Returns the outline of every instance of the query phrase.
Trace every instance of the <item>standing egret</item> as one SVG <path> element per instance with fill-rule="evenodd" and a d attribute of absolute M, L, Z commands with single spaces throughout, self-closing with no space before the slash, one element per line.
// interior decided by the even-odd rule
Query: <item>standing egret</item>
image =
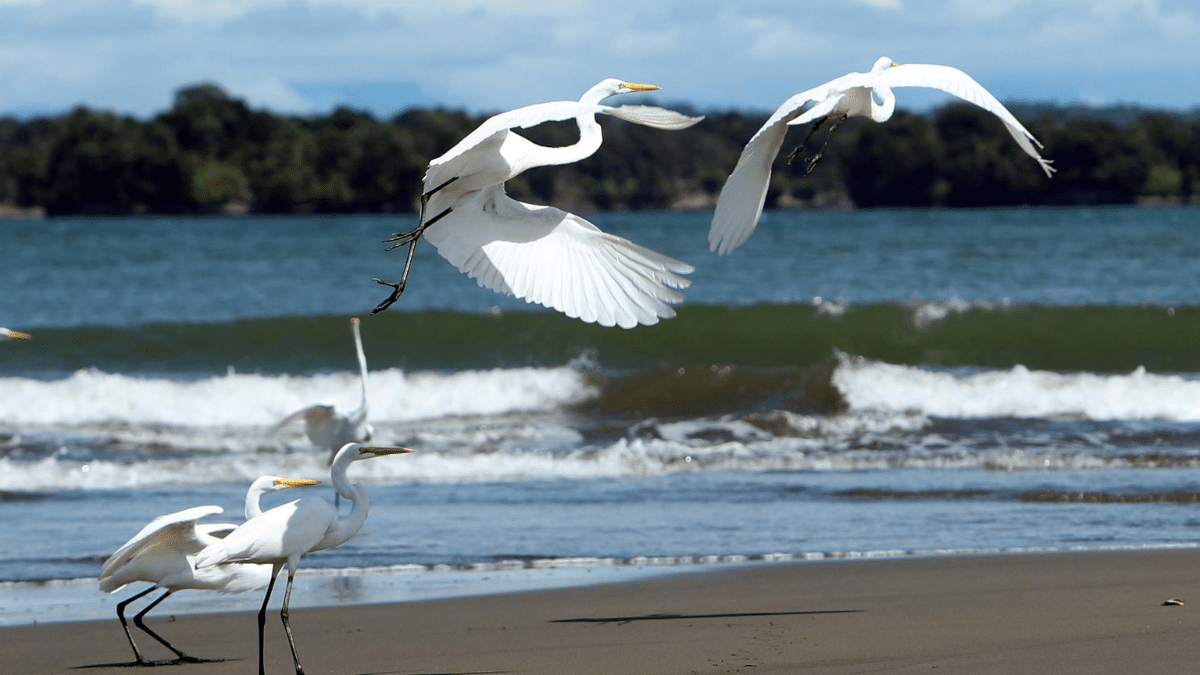
<path fill-rule="evenodd" d="M 503 184 L 531 167 L 569 164 L 592 156 L 602 144 L 602 131 L 594 115 L 601 113 L 646 126 L 672 130 L 688 128 L 703 119 L 652 106 L 606 106 L 599 102 L 614 95 L 657 90 L 655 85 L 634 84 L 609 77 L 591 88 L 577 101 L 557 101 L 527 106 L 491 117 L 443 155 L 431 161 L 424 179 L 418 225 L 414 230 L 393 235 L 394 248 L 408 244 L 408 256 L 399 283 L 376 281 L 393 288 L 393 293 L 371 312 L 382 312 L 403 294 L 416 243 L 423 236 L 435 245 L 441 255 L 484 287 L 552 308 L 589 323 L 630 328 L 639 324 L 651 325 L 676 314 L 670 304 L 684 300 L 678 289 L 687 288 L 692 266 L 602 231 L 584 218 L 553 207 L 527 204 L 508 197 Z M 511 131 L 547 122 L 575 119 L 581 140 L 567 147 L 540 146 Z"/>
<path fill-rule="evenodd" d="M 331 404 L 315 404 L 290 414 L 276 425 L 274 432 L 298 420 L 303 420 L 305 432 L 311 443 L 318 448 L 330 450 L 329 459 L 331 463 L 335 454 L 347 443 L 369 441 L 373 433 L 373 427 L 367 422 L 368 410 L 367 388 L 368 384 L 368 370 L 360 334 L 360 319 L 351 318 L 351 325 L 360 372 L 361 396 L 361 404 L 359 408 L 347 414 L 340 412 Z"/>
<path fill-rule="evenodd" d="M 270 569 L 262 565 L 229 565 L 199 570 L 193 569 L 193 555 L 237 527 L 233 524 L 202 524 L 197 522 L 200 518 L 224 512 L 220 506 L 199 506 L 159 517 L 153 520 L 105 561 L 99 579 L 99 590 L 110 593 L 116 592 L 132 582 L 150 582 L 152 586 L 119 603 L 117 607 L 117 614 L 138 663 L 145 666 L 150 663 L 141 654 L 130 633 L 124 614 L 127 605 L 159 588 L 165 588 L 166 592 L 152 602 L 134 617 L 134 624 L 174 653 L 180 662 L 198 662 L 202 661 L 182 652 L 146 626 L 142 618 L 175 591 L 187 589 L 213 590 L 225 593 L 237 593 L 264 588 L 270 581 Z M 254 481 L 247 492 L 245 503 L 245 516 L 249 519 L 262 513 L 260 501 L 263 494 L 286 488 L 316 485 L 319 481 L 263 476 Z"/>
<path fill-rule="evenodd" d="M 30 340 L 33 338 L 30 334 L 1 327 L 0 328 L 0 340 L 12 339 L 21 340 Z"/>
<path fill-rule="evenodd" d="M 944 65 L 914 64 L 899 65 L 887 57 L 880 57 L 868 73 L 851 73 L 795 95 L 783 103 L 748 142 L 719 197 L 709 235 L 710 249 L 724 255 L 740 247 L 753 232 L 761 215 L 771 173 L 771 166 L 783 142 L 788 126 L 816 122 L 802 143 L 787 157 L 790 164 L 822 124 L 833 120 L 821 150 L 807 161 L 806 174 L 814 169 L 833 131 L 846 117 L 868 117 L 877 122 L 888 121 L 896 108 L 892 87 L 924 87 L 942 90 L 972 103 L 997 116 L 1023 151 L 1036 160 L 1049 178 L 1054 170 L 1038 152 L 1041 145 L 1025 127 L 990 93 L 963 71 Z M 801 110 L 807 103 L 814 103 L 806 110 Z"/>
<path fill-rule="evenodd" d="M 274 508 L 248 520 L 221 540 L 215 541 L 195 556 L 195 565 L 198 571 L 235 563 L 245 564 L 250 563 L 271 565 L 272 569 L 263 603 L 258 616 L 259 644 L 259 674 L 265 675 L 264 656 L 264 633 L 267 606 L 277 577 L 285 565 L 289 573 L 280 615 L 292 653 L 297 675 L 303 674 L 289 623 L 289 606 L 295 572 L 302 556 L 309 552 L 335 547 L 347 541 L 357 533 L 367 518 L 369 507 L 369 493 L 362 485 L 350 483 L 345 474 L 351 462 L 379 456 L 410 453 L 412 449 L 393 447 L 371 447 L 349 442 L 336 455 L 330 471 L 331 482 L 338 494 L 354 504 L 348 516 L 342 518 L 336 508 L 320 497 L 305 497 Z"/>

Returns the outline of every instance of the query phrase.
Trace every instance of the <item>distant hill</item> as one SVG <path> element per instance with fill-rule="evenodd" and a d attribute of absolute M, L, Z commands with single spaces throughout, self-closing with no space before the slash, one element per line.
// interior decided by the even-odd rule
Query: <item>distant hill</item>
<path fill-rule="evenodd" d="M 346 107 L 321 116 L 287 116 L 252 109 L 213 84 L 180 89 L 171 109 L 147 121 L 81 107 L 66 114 L 28 119 L 0 118 L 0 218 L 73 215 L 295 213 L 412 213 L 426 165 L 482 122 L 483 116 L 447 109 L 413 109 L 385 121 Z M 1022 102 L 1010 107 L 1043 144 L 1058 173 L 1049 181 L 992 116 L 966 103 L 952 103 L 920 115 L 900 111 L 885 125 L 853 118 L 837 129 L 816 172 L 805 179 L 799 166 L 788 166 L 781 152 L 767 195 L 767 208 L 969 207 L 1025 204 L 1048 205 L 1153 203 L 1189 203 L 1200 200 L 1200 110 L 1170 113 L 1131 106 L 1093 107 Z M 711 209 L 742 148 L 770 111 L 700 110 L 677 103 L 672 108 L 707 118 L 690 129 L 670 133 L 605 118 L 605 145 L 592 157 L 576 164 L 530 170 L 507 184 L 513 197 L 580 211 L 651 209 Z M 535 142 L 556 145 L 573 143 L 579 136 L 573 123 L 557 123 L 520 131 Z M 809 153 L 825 140 L 824 130 L 813 137 Z M 805 130 L 794 130 L 786 143 L 798 144 Z"/>

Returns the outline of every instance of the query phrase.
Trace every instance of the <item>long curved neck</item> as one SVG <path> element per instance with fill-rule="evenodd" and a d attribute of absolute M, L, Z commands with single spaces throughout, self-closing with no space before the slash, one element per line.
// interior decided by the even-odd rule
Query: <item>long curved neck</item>
<path fill-rule="evenodd" d="M 870 116 L 876 122 L 884 122 L 890 119 L 894 112 L 896 102 L 895 97 L 892 91 L 889 87 L 874 87 L 874 94 L 870 98 Z M 875 100 L 878 96 L 878 102 Z"/>
<path fill-rule="evenodd" d="M 365 419 L 368 409 L 367 395 L 368 381 L 368 372 L 367 363 L 361 340 L 360 331 L 358 323 L 353 323 L 352 328 L 355 341 L 356 352 L 360 370 L 361 392 L 361 404 L 358 410 L 353 413 L 351 417 Z"/>
<path fill-rule="evenodd" d="M 341 498 L 352 502 L 352 509 L 346 517 L 339 517 L 337 524 L 327 533 L 317 550 L 338 546 L 353 537 L 363 525 L 367 517 L 370 503 L 369 492 L 362 486 L 350 482 L 346 475 L 347 467 L 359 457 L 351 452 L 349 453 L 339 453 L 331 468 L 331 483 Z"/>
<path fill-rule="evenodd" d="M 577 116 L 576 120 L 580 134 L 580 141 L 567 146 L 549 147 L 532 144 L 533 150 L 527 158 L 527 167 L 570 164 L 591 156 L 599 149 L 602 143 L 602 131 L 592 112 Z"/>
<path fill-rule="evenodd" d="M 269 490 L 265 489 L 273 482 L 260 479 L 253 482 L 246 495 L 244 507 L 245 517 L 248 520 L 262 514 L 261 501 L 262 496 Z"/>

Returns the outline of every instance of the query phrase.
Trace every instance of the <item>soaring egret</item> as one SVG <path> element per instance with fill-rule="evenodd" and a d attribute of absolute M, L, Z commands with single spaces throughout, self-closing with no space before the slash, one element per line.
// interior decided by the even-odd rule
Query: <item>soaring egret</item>
<path fill-rule="evenodd" d="M 224 512 L 220 506 L 199 506 L 156 518 L 106 560 L 99 578 L 100 591 L 114 593 L 132 582 L 150 582 L 152 586 L 117 604 L 117 614 L 138 663 L 143 665 L 150 664 L 141 654 L 131 635 L 124 614 L 127 605 L 157 589 L 165 588 L 166 592 L 152 602 L 133 618 L 137 626 L 175 654 L 178 661 L 189 662 L 201 661 L 182 652 L 146 626 L 142 618 L 175 591 L 186 589 L 213 590 L 225 593 L 237 593 L 263 588 L 270 582 L 270 569 L 262 565 L 228 565 L 200 570 L 193 569 L 193 555 L 235 528 L 235 524 L 202 524 L 197 522 L 200 518 Z M 246 495 L 245 514 L 247 519 L 262 514 L 260 500 L 263 494 L 286 488 L 314 485 L 320 481 L 263 476 L 253 482 Z"/>
<path fill-rule="evenodd" d="M 30 340 L 33 338 L 30 334 L 1 327 L 0 328 L 0 340 L 10 339 L 25 340 Z"/>
<path fill-rule="evenodd" d="M 354 536 L 366 520 L 369 508 L 369 494 L 363 485 L 350 483 L 345 474 L 351 462 L 374 457 L 414 452 L 409 448 L 364 446 L 358 443 L 347 443 L 335 456 L 330 473 L 332 485 L 340 496 L 352 502 L 353 506 L 348 516 L 342 518 L 336 508 L 320 497 L 305 497 L 271 509 L 247 521 L 220 540 L 212 542 L 208 547 L 196 554 L 195 565 L 198 571 L 235 563 L 246 564 L 266 564 L 272 567 L 265 597 L 258 616 L 259 644 L 259 674 L 265 675 L 263 647 L 267 606 L 278 574 L 286 565 L 288 577 L 280 615 L 292 653 L 297 675 L 303 674 L 290 627 L 289 608 L 294 576 L 301 557 L 308 552 L 336 547 Z"/>
<path fill-rule="evenodd" d="M 602 131 L 594 115 L 601 113 L 646 126 L 672 130 L 688 128 L 703 119 L 652 106 L 606 106 L 599 102 L 614 95 L 657 90 L 655 85 L 634 84 L 609 77 L 591 88 L 577 101 L 556 101 L 524 107 L 491 117 L 443 155 L 431 161 L 425 176 L 417 229 L 393 235 L 394 248 L 408 244 L 408 257 L 399 283 L 376 281 L 393 288 L 393 293 L 371 312 L 382 312 L 403 294 L 416 243 L 424 235 L 442 256 L 486 288 L 552 308 L 585 322 L 629 328 L 639 324 L 651 325 L 676 314 L 670 304 L 681 302 L 692 266 L 602 231 L 585 219 L 553 207 L 527 204 L 508 197 L 503 183 L 532 167 L 569 164 L 591 156 L 602 144 Z M 580 131 L 580 141 L 567 147 L 544 147 L 531 142 L 511 130 L 574 118 Z"/>
<path fill-rule="evenodd" d="M 795 95 L 783 103 L 748 142 L 719 197 L 709 235 L 710 249 L 724 255 L 740 247 L 752 234 L 761 215 L 774 160 L 783 142 L 788 126 L 816 122 L 802 143 L 788 157 L 790 163 L 824 122 L 832 121 L 825 143 L 841 121 L 851 116 L 868 117 L 877 122 L 888 121 L 896 108 L 892 87 L 925 87 L 943 90 L 976 105 L 997 116 L 1023 151 L 1036 160 L 1049 178 L 1054 170 L 1038 152 L 1041 145 L 1032 135 L 997 99 L 970 76 L 958 69 L 944 65 L 912 64 L 899 65 L 887 57 L 880 57 L 868 73 L 851 73 Z M 820 152 L 808 160 L 806 170 L 810 173 L 822 156 Z M 801 110 L 807 103 L 814 103 L 806 110 Z"/>
<path fill-rule="evenodd" d="M 351 325 L 360 372 L 361 392 L 361 404 L 359 408 L 347 414 L 336 409 L 334 405 L 322 404 L 315 404 L 290 414 L 275 426 L 276 431 L 298 420 L 303 420 L 306 436 L 315 447 L 330 450 L 329 458 L 331 463 L 334 455 L 347 443 L 369 441 L 373 433 L 373 427 L 367 422 L 368 408 L 367 392 L 368 376 L 367 365 L 360 334 L 360 319 L 351 318 Z"/>

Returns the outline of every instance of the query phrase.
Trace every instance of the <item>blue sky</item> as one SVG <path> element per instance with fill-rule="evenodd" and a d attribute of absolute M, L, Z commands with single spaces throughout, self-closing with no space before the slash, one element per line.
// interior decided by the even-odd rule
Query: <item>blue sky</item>
<path fill-rule="evenodd" d="M 1200 4 L 1190 0 L 757 0 L 422 0 L 0 0 L 0 114 L 52 114 L 80 105 L 146 117 L 168 109 L 177 88 L 203 82 L 216 83 L 254 107 L 285 113 L 324 113 L 343 103 L 385 118 L 407 108 L 440 105 L 486 113 L 546 100 L 575 99 L 594 82 L 609 76 L 661 85 L 660 103 L 687 102 L 704 109 L 771 110 L 792 94 L 847 72 L 865 70 L 882 54 L 901 62 L 945 63 L 966 70 L 1001 99 L 1100 104 L 1130 103 L 1159 108 L 1190 109 L 1200 106 Z M 899 107 L 919 108 L 940 101 L 913 91 L 898 92 Z"/>

